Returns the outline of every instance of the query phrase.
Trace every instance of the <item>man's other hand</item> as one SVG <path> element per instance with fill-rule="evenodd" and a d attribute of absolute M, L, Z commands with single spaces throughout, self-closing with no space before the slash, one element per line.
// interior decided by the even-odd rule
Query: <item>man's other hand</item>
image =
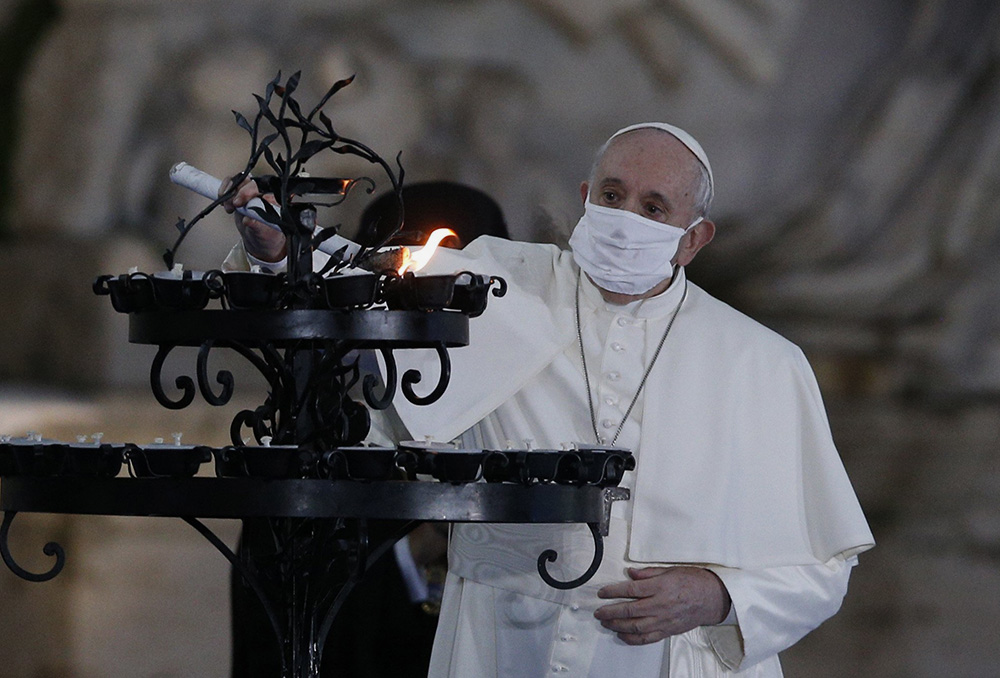
<path fill-rule="evenodd" d="M 603 599 L 624 598 L 628 600 L 599 607 L 594 614 L 604 627 L 616 632 L 620 639 L 629 645 L 641 645 L 656 642 L 670 636 L 681 634 L 698 626 L 719 624 L 728 616 L 731 600 L 723 583 L 715 574 L 704 568 L 689 567 L 628 568 L 630 580 L 607 585 L 600 589 L 598 596 Z"/>

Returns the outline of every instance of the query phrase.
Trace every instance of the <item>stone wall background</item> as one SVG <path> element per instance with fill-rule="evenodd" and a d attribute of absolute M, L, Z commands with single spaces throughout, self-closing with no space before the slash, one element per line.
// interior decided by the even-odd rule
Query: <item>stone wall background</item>
<path fill-rule="evenodd" d="M 145 388 L 148 352 L 124 343 L 125 322 L 85 293 L 93 276 L 134 266 L 155 271 L 178 217 L 196 214 L 201 201 L 167 182 L 167 169 L 180 159 L 222 176 L 243 165 L 247 145 L 229 110 L 252 111 L 252 98 L 276 72 L 303 71 L 302 100 L 316 99 L 334 79 L 358 75 L 326 110 L 341 129 L 389 157 L 401 150 L 408 181 L 450 179 L 472 183 L 498 198 L 516 237 L 564 243 L 579 214 L 577 187 L 589 168 L 592 152 L 613 130 L 637 120 L 665 119 L 692 131 L 712 157 L 719 194 L 712 214 L 720 233 L 691 270 L 694 280 L 802 345 L 818 373 L 839 445 L 880 545 L 864 557 L 843 612 L 785 655 L 788 676 L 831 676 L 849 671 L 880 676 L 994 676 L 1000 623 L 993 601 L 1000 599 L 1000 475 L 995 448 L 1000 418 L 1000 323 L 997 312 L 998 196 L 1000 192 L 1000 5 L 981 0 L 356 0 L 273 3 L 178 0 L 61 0 L 59 17 L 31 56 L 19 91 L 0 93 L 0 104 L 21 114 L 12 185 L 4 194 L 12 231 L 0 244 L 2 295 L 0 430 L 17 433 L 32 427 L 55 437 L 102 429 L 139 442 L 176 429 L 205 442 L 229 418 L 202 405 L 166 423 Z M 0 641 L 0 665 L 17 666 L 19 676 L 116 676 L 226 675 L 224 568 L 208 545 L 163 522 L 41 519 L 30 544 L 67 534 L 71 559 L 63 576 L 48 585 L 24 585 L 0 570 L 0 615 L 19 632 Z M 234 240 L 230 219 L 219 213 L 206 220 L 180 251 L 188 268 L 214 268 Z M 137 553 L 153 544 L 162 567 L 155 580 L 177 614 L 161 614 Z M 24 384 L 74 392 L 56 399 L 34 397 Z M 342 212 L 347 231 L 365 204 L 351 199 Z M 13 14 L 11 2 L 0 6 L 0 30 Z M 94 638 L 115 638 L 113 653 Z M 138 413 L 121 422 L 126 405 Z"/>

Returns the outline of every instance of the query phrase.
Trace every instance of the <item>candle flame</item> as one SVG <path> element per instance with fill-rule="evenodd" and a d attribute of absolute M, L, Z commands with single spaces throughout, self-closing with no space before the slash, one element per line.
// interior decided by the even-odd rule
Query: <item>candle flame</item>
<path fill-rule="evenodd" d="M 421 270 L 430 260 L 436 251 L 440 243 L 444 238 L 451 237 L 458 237 L 453 230 L 446 228 L 437 228 L 429 236 L 425 244 L 419 251 L 413 252 L 408 248 L 403 248 L 403 262 L 397 271 L 401 275 L 407 271 L 415 272 Z"/>

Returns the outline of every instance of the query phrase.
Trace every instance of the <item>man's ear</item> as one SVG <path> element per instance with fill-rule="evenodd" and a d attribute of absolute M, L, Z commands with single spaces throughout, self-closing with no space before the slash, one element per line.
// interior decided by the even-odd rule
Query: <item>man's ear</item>
<path fill-rule="evenodd" d="M 585 181 L 586 182 L 582 182 L 580 187 L 581 201 L 585 204 L 587 200 L 589 188 L 589 184 Z"/>
<path fill-rule="evenodd" d="M 687 266 L 695 257 L 700 250 L 711 242 L 715 234 L 715 226 L 713 222 L 704 219 L 691 229 L 682 239 L 679 246 L 675 261 L 678 266 Z"/>

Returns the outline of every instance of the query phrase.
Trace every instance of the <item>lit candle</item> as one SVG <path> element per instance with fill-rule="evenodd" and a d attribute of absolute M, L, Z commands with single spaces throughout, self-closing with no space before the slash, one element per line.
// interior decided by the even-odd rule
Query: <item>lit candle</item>
<path fill-rule="evenodd" d="M 408 248 L 404 248 L 403 259 L 403 263 L 397 271 L 401 275 L 408 271 L 415 272 L 421 270 L 430 260 L 436 251 L 442 240 L 447 237 L 458 237 L 453 230 L 446 228 L 437 228 L 429 236 L 424 246 L 414 253 Z"/>

